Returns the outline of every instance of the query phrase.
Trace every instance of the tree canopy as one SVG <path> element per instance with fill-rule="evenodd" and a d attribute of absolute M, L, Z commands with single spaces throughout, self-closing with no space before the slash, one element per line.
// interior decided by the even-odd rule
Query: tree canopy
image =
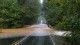
<path fill-rule="evenodd" d="M 53 27 L 61 30 L 65 30 L 73 32 L 72 36 L 73 35 L 74 36 L 70 39 L 73 39 L 75 43 L 76 42 L 78 41 L 79 44 L 79 40 L 80 36 L 79 37 L 80 33 L 80 0 L 47 0 L 47 4 L 46 2 L 44 6 L 45 10 L 45 17 L 49 25 L 51 25 Z M 26 25 L 30 25 L 36 23 L 37 18 L 39 14 L 39 10 L 40 6 L 38 0 L 0 0 L 0 28 L 15 28 L 22 27 Z"/>

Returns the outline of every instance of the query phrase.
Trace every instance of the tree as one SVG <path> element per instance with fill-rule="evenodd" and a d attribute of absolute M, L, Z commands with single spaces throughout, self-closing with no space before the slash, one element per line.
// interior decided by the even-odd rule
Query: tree
<path fill-rule="evenodd" d="M 23 15 L 20 15 L 24 13 L 21 11 L 19 6 L 18 5 L 16 0 L 0 0 L 0 28 L 10 28 L 14 27 L 12 28 L 16 27 L 20 27 L 24 24 L 22 24 L 22 19 L 21 19 Z"/>
<path fill-rule="evenodd" d="M 60 30 L 65 30 L 70 31 L 73 33 L 71 34 L 72 36 L 70 39 L 72 43 L 72 45 L 75 44 L 73 45 L 78 45 L 79 44 L 79 40 L 80 36 L 79 37 L 80 33 L 80 27 L 79 29 L 80 25 L 80 15 L 79 17 L 80 13 L 80 1 L 78 0 L 49 0 L 47 6 L 47 12 L 48 10 L 47 15 L 48 13 L 47 17 L 48 23 L 54 27 L 55 27 Z"/>

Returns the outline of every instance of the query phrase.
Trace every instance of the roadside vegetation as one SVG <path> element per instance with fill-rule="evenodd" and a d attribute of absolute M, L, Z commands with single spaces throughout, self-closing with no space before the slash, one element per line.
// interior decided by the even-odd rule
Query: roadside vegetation
<path fill-rule="evenodd" d="M 80 43 L 80 0 L 48 0 L 46 4 L 44 6 L 46 15 L 45 16 L 46 20 L 47 19 L 48 24 L 57 29 L 62 30 L 70 31 L 73 33 L 70 35 L 73 35 L 69 38 L 65 38 L 68 39 L 66 40 L 72 43 L 72 45 L 79 45 Z M 39 7 L 37 0 L 32 0 L 34 1 L 30 0 L 0 0 L 0 28 L 18 28 L 22 27 L 26 25 L 30 25 L 36 23 L 37 17 L 38 17 L 39 9 L 38 10 Z M 36 1 L 37 3 L 35 3 Z"/>

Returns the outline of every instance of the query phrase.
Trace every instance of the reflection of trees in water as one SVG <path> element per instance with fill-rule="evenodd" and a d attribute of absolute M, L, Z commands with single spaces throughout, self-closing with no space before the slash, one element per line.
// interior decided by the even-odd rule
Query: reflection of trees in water
<path fill-rule="evenodd" d="M 23 45 L 27 45 L 25 44 L 30 45 L 53 45 L 52 41 L 50 40 L 49 36 L 29 36 L 28 38 L 21 43 L 19 44 Z"/>

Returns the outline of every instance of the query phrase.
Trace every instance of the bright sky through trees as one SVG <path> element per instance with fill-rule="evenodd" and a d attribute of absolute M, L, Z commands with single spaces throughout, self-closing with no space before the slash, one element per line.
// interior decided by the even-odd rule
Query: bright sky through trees
<path fill-rule="evenodd" d="M 40 3 L 43 4 L 44 0 L 40 0 Z"/>

